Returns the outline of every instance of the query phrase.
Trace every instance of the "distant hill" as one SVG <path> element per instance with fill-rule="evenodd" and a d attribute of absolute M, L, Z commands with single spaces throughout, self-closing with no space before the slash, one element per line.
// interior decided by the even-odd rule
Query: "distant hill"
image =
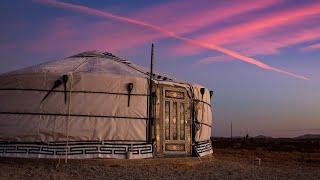
<path fill-rule="evenodd" d="M 259 135 L 257 136 L 252 137 L 250 136 L 247 138 L 253 138 L 256 139 L 254 138 L 259 139 L 272 139 L 273 137 L 262 135 Z M 230 139 L 230 137 L 222 137 L 217 136 L 213 137 L 210 138 L 214 139 Z M 242 139 L 246 137 L 244 136 L 234 136 L 231 138 L 236 139 Z"/>
<path fill-rule="evenodd" d="M 259 135 L 252 138 L 261 139 L 268 139 L 272 138 L 272 137 L 261 135 Z"/>
<path fill-rule="evenodd" d="M 320 134 L 306 134 L 304 135 L 302 135 L 294 138 L 298 139 L 320 139 Z"/>

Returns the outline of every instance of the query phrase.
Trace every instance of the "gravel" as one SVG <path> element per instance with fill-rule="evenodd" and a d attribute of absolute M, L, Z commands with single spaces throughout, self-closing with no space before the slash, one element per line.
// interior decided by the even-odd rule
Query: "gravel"
<path fill-rule="evenodd" d="M 135 160 L 96 159 L 92 160 L 68 160 L 68 164 L 61 160 L 41 159 L 0 158 L 0 179 L 51 179 L 55 180 L 60 179 L 202 179 L 296 179 L 320 179 L 320 153 L 313 153 L 309 154 L 294 152 L 276 152 L 245 150 L 219 149 L 214 152 L 213 156 L 204 157 L 200 160 L 196 157 L 174 158 L 162 158 Z M 257 158 L 261 159 L 261 163 L 259 167 Z"/>

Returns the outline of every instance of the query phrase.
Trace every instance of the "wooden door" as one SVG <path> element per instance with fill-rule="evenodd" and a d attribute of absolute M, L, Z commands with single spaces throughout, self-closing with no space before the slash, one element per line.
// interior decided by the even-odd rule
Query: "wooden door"
<path fill-rule="evenodd" d="M 169 88 L 163 88 L 163 95 L 162 114 L 163 112 L 162 119 L 162 135 L 163 153 L 167 155 L 173 154 L 188 155 L 191 153 L 191 122 L 190 118 L 191 114 L 190 109 L 190 100 L 185 89 Z"/>

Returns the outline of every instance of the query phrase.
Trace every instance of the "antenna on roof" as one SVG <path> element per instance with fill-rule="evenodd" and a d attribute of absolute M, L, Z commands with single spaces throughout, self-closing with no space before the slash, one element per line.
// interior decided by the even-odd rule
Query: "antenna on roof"
<path fill-rule="evenodd" d="M 149 99 L 148 114 L 149 118 L 148 116 L 148 141 L 152 141 L 152 133 L 153 115 L 153 96 L 153 92 L 152 87 L 153 89 L 153 84 L 152 77 L 154 73 L 153 74 L 154 57 L 154 45 L 152 42 L 151 51 L 151 60 L 150 65 L 149 82 Z"/>

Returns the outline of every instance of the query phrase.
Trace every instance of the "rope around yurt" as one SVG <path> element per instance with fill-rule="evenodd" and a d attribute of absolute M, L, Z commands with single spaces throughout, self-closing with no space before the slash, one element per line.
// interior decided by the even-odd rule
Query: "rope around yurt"
<path fill-rule="evenodd" d="M 69 142 L 69 125 L 71 110 L 72 101 L 71 100 L 73 80 L 73 73 L 77 71 L 81 66 L 87 63 L 88 59 L 87 57 L 85 60 L 76 67 L 70 72 L 68 74 L 70 77 L 70 82 L 69 80 L 70 86 L 69 90 L 69 94 L 68 113 L 67 117 L 66 134 L 66 144 L 65 163 L 67 163 L 68 158 Z"/>
<path fill-rule="evenodd" d="M 71 105 L 71 98 L 72 92 L 73 76 L 73 72 L 71 72 L 70 74 L 69 72 L 70 80 L 69 96 L 68 111 L 67 121 L 66 132 L 67 130 L 66 135 L 67 135 L 66 144 L 66 154 L 65 163 L 67 163 L 68 156 L 69 142 L 69 123 L 70 119 Z"/>

